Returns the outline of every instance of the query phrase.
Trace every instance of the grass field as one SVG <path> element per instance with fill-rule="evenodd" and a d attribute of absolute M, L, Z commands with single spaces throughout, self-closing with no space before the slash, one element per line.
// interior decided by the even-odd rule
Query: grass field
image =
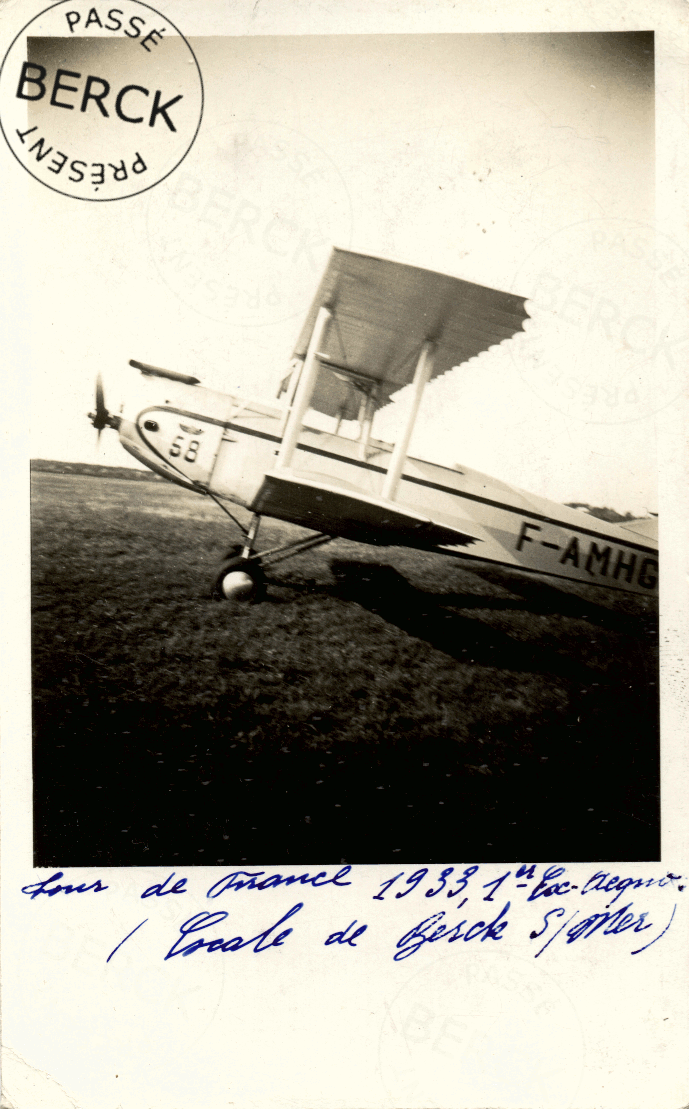
<path fill-rule="evenodd" d="M 207 590 L 217 562 L 237 537 L 214 503 L 167 484 L 71 474 L 33 473 L 35 862 L 42 866 L 414 861 L 588 859 L 647 860 L 659 858 L 657 622 L 624 597 L 601 606 L 584 597 L 513 579 L 442 556 L 337 542 L 270 569 L 268 599 L 258 604 L 214 603 Z M 265 547 L 298 530 L 267 522 L 262 537 Z"/>

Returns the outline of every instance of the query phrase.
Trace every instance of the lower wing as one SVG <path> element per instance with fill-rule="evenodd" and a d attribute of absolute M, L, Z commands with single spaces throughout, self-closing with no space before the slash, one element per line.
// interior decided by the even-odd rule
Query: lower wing
<path fill-rule="evenodd" d="M 251 507 L 254 512 L 275 517 L 321 532 L 357 541 L 382 545 L 412 546 L 423 549 L 435 549 L 444 545 L 464 548 L 480 541 L 476 535 L 438 523 L 432 519 L 404 507 L 376 497 L 335 487 L 322 482 L 270 472 L 266 474 L 260 489 Z"/>

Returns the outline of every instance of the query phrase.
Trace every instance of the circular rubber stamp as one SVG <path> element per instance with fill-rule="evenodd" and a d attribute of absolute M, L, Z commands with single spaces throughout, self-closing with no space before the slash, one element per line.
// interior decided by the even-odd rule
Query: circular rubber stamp
<path fill-rule="evenodd" d="M 62 194 L 89 201 L 113 201 L 146 191 L 172 173 L 182 162 L 198 133 L 203 107 L 203 85 L 199 66 L 188 42 L 167 17 L 140 0 L 119 0 L 117 6 L 62 0 L 38 14 L 20 30 L 9 47 L 0 69 L 0 123 L 5 139 L 17 160 L 36 180 Z"/>
<path fill-rule="evenodd" d="M 580 1021 L 570 1000 L 557 984 L 539 965 L 511 954 L 507 967 L 501 959 L 461 958 L 453 953 L 411 974 L 387 1004 L 379 1041 L 380 1074 L 391 1106 L 443 1109 L 454 1105 L 546 1106 L 565 1108 L 573 1103 L 582 1073 L 584 1045 Z"/>
<path fill-rule="evenodd" d="M 160 276 L 180 300 L 206 317 L 238 326 L 263 326 L 303 314 L 309 305 L 333 244 L 349 246 L 352 224 L 351 203 L 343 177 L 328 155 L 310 138 L 283 125 L 255 120 L 240 120 L 206 129 L 195 152 L 194 166 L 184 167 L 156 195 L 148 210 L 148 245 Z"/>
<path fill-rule="evenodd" d="M 683 301 L 689 270 L 689 259 L 673 240 L 651 227 L 625 219 L 602 218 L 579 222 L 559 230 L 541 243 L 525 258 L 514 279 L 513 288 L 527 298 L 531 321 L 527 321 L 525 332 L 508 345 L 523 380 L 552 408 L 586 422 L 609 424 L 645 418 L 669 405 L 685 388 L 684 366 L 689 342 Z"/>

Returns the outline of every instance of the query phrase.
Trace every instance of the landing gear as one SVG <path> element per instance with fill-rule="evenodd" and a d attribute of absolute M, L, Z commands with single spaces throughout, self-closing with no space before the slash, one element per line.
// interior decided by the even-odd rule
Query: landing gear
<path fill-rule="evenodd" d="M 264 599 L 266 590 L 265 579 L 261 565 L 239 556 L 226 559 L 222 564 L 213 581 L 211 594 L 212 600 L 236 600 L 256 602 Z"/>
<path fill-rule="evenodd" d="M 254 513 L 249 527 L 245 534 L 244 545 L 235 545 L 227 554 L 214 580 L 211 595 L 213 600 L 236 600 L 256 602 L 264 599 L 266 591 L 265 577 L 259 556 L 253 551 L 261 520 L 260 515 Z"/>
<path fill-rule="evenodd" d="M 211 591 L 211 598 L 218 601 L 229 600 L 251 601 L 255 603 L 265 598 L 267 586 L 264 570 L 266 564 L 273 564 L 330 541 L 332 537 L 324 534 L 319 534 L 288 544 L 261 552 L 255 552 L 254 547 L 262 516 L 255 514 L 252 519 L 243 544 L 233 546 L 228 552 L 213 580 Z"/>

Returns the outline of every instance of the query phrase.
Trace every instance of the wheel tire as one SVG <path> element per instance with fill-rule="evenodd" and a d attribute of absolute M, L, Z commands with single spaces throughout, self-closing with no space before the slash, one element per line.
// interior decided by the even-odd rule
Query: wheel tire
<path fill-rule="evenodd" d="M 257 563 L 238 556 L 224 560 L 213 581 L 211 591 L 211 599 L 218 601 L 234 600 L 255 603 L 264 599 L 266 592 L 266 586 L 263 568 Z M 238 575 L 235 583 L 236 591 L 226 581 L 229 575 Z M 239 575 L 244 577 L 244 582 L 240 580 Z"/>

